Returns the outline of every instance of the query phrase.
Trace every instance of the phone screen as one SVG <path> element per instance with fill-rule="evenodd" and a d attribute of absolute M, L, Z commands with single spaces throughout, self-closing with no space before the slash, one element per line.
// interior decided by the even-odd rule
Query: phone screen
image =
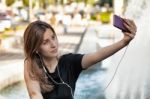
<path fill-rule="evenodd" d="M 122 30 L 124 32 L 129 32 L 129 31 L 123 24 L 123 20 L 120 16 L 114 15 L 113 18 L 113 25 L 118 28 Z"/>

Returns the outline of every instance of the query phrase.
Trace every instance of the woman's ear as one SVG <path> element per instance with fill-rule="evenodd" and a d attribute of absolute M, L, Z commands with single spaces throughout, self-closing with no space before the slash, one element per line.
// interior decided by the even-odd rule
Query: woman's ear
<path fill-rule="evenodd" d="M 36 51 L 36 54 L 38 54 L 38 51 Z"/>

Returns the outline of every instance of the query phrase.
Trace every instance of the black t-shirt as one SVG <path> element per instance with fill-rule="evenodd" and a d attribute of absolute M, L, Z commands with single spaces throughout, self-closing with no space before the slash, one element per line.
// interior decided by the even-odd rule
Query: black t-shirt
<path fill-rule="evenodd" d="M 70 54 L 66 54 L 60 57 L 58 64 L 58 68 L 60 73 L 60 75 L 63 81 L 69 85 L 72 88 L 73 94 L 75 90 L 75 85 L 78 77 L 81 72 L 83 69 L 81 65 L 81 63 L 83 55 L 81 54 L 76 54 L 68 53 Z M 59 85 L 55 85 L 54 89 L 50 92 L 42 93 L 42 94 L 44 98 L 45 99 L 73 99 L 71 94 L 71 90 L 67 85 L 63 84 Z M 60 82 L 61 82 L 61 81 L 58 75 L 58 70 L 54 70 L 56 71 L 53 73 L 49 73 L 48 71 L 48 73 L 55 81 Z M 51 81 L 52 82 L 50 78 L 49 81 Z"/>

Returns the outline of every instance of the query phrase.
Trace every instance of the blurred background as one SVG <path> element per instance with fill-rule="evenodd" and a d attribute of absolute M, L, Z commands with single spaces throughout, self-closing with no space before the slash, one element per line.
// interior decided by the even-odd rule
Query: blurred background
<path fill-rule="evenodd" d="M 110 84 L 106 89 L 106 87 L 111 80 L 116 70 L 118 64 L 125 50 L 125 48 L 108 58 L 103 61 L 96 64 L 90 68 L 82 72 L 77 82 L 76 87 L 74 98 L 77 99 L 150 99 L 150 79 L 149 75 L 150 67 L 150 50 L 150 27 L 150 13 L 149 15 L 150 7 L 150 2 L 147 0 L 80 0 L 0 0 L 0 65 L 0 99 L 29 99 L 28 93 L 26 87 L 23 76 L 24 61 L 23 46 L 23 34 L 25 29 L 30 22 L 37 20 L 41 20 L 46 22 L 52 25 L 55 30 L 59 40 L 60 48 L 60 54 L 71 53 L 84 53 L 84 54 L 98 50 L 106 46 L 114 43 L 121 39 L 123 35 L 121 31 L 113 26 L 113 14 L 116 14 L 122 17 L 128 18 L 134 20 L 138 28 L 136 37 L 130 44 L 114 78 Z"/>

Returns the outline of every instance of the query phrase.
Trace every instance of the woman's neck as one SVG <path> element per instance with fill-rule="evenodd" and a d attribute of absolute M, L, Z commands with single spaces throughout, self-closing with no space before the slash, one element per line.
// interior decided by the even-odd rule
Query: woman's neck
<path fill-rule="evenodd" d="M 50 73 L 51 73 L 55 72 L 56 66 L 57 68 L 58 61 L 57 57 L 55 58 L 44 58 L 43 56 L 43 61 L 45 65 L 48 69 Z"/>

